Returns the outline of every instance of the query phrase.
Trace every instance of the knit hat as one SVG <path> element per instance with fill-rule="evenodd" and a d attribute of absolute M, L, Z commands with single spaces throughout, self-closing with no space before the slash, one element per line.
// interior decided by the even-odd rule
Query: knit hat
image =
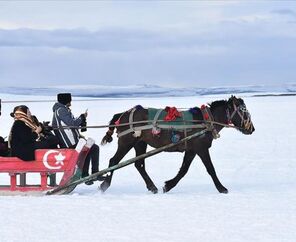
<path fill-rule="evenodd" d="M 57 98 L 58 102 L 65 105 L 71 102 L 72 101 L 71 94 L 72 93 L 59 93 L 57 96 Z"/>

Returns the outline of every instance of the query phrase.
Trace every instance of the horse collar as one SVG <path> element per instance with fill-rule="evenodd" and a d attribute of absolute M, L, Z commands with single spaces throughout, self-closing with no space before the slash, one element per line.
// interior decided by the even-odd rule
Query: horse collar
<path fill-rule="evenodd" d="M 220 136 L 213 123 L 214 119 L 210 109 L 209 107 L 203 104 L 201 107 L 201 111 L 202 111 L 203 118 L 206 122 L 212 133 L 214 139 L 216 139 L 220 137 Z"/>
<path fill-rule="evenodd" d="M 203 115 L 203 119 L 207 121 L 212 121 L 211 119 L 212 117 L 209 107 L 203 104 L 201 107 L 202 115 Z"/>
<path fill-rule="evenodd" d="M 227 123 L 228 125 L 232 124 L 230 112 L 228 107 L 227 106 L 226 113 L 227 119 Z"/>

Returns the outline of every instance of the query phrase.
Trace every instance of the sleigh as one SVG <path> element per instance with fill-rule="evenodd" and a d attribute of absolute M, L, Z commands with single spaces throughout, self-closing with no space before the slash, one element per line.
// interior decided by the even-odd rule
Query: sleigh
<path fill-rule="evenodd" d="M 24 161 L 15 157 L 0 157 L 0 195 L 11 195 L 18 194 L 22 195 L 29 194 L 43 194 L 43 192 L 57 188 L 61 186 L 64 186 L 78 179 L 80 179 L 85 159 L 91 147 L 95 142 L 91 139 L 86 140 L 80 139 L 76 149 L 39 149 L 35 151 L 35 161 Z M 66 194 L 72 191 L 75 187 L 71 186 L 66 189 L 61 190 L 59 194 Z M 7 184 L 3 184 L 2 175 L 8 174 Z M 28 184 L 29 180 L 28 178 L 33 178 L 33 184 Z M 62 177 L 57 180 L 56 177 Z"/>

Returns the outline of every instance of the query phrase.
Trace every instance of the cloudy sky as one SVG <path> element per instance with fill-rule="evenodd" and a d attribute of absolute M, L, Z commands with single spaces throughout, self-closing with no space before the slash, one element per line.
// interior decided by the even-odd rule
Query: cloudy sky
<path fill-rule="evenodd" d="M 265 84 L 296 83 L 296 1 L 140 1 L 69 1 L 6 1 L 0 0 L 0 86 L 48 86 L 82 84 L 115 85 L 125 85 L 146 84 L 179 87 L 196 87 Z"/>

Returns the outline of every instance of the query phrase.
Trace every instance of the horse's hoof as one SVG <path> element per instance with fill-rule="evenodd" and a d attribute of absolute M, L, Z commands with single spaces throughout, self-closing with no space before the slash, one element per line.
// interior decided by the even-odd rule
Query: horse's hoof
<path fill-rule="evenodd" d="M 150 191 L 154 194 L 157 194 L 158 193 L 158 189 L 156 188 L 157 189 L 153 189 Z"/>
<path fill-rule="evenodd" d="M 168 180 L 170 181 L 166 181 L 164 186 L 163 189 L 163 193 L 167 193 L 168 192 L 173 188 L 175 187 L 175 183 L 172 182 L 172 180 Z"/>
<path fill-rule="evenodd" d="M 154 187 L 148 187 L 148 190 L 152 192 L 153 194 L 157 194 L 158 192 L 158 191 L 157 187 L 153 186 Z"/>
<path fill-rule="evenodd" d="M 228 192 L 228 191 L 225 187 L 224 189 L 220 189 L 219 192 L 222 193 L 227 194 Z"/>
<path fill-rule="evenodd" d="M 104 182 L 99 186 L 99 190 L 103 193 L 108 189 L 110 185 L 105 182 Z"/>
<path fill-rule="evenodd" d="M 174 187 L 171 187 L 166 183 L 164 187 L 163 188 L 163 193 L 167 193 Z"/>

